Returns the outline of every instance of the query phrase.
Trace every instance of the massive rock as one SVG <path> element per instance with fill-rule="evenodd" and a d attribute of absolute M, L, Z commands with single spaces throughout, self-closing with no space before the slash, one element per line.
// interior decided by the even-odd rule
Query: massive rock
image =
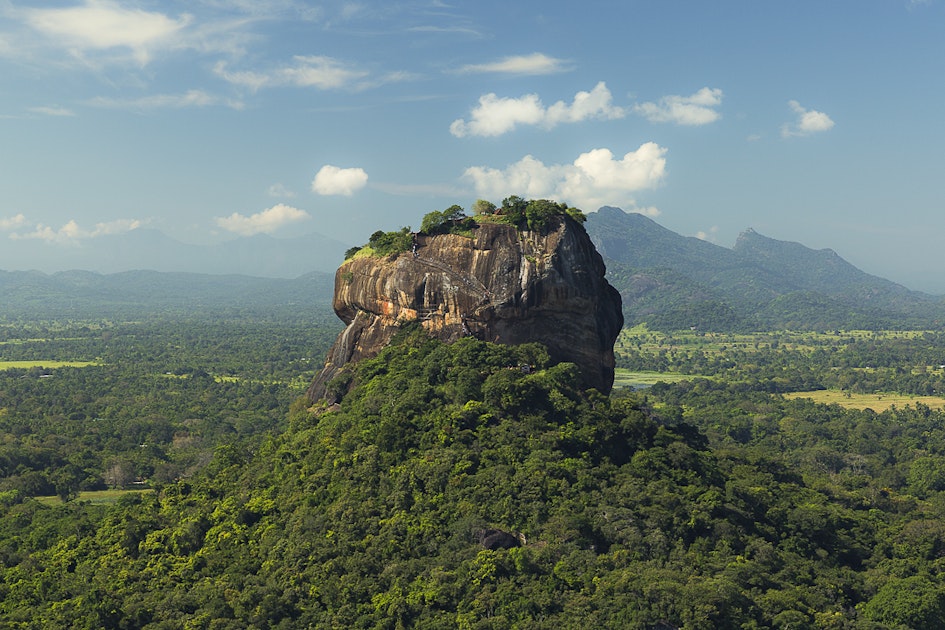
<path fill-rule="evenodd" d="M 483 223 L 474 229 L 472 237 L 453 234 L 417 235 L 415 251 L 386 257 L 355 257 L 344 262 L 336 272 L 333 308 L 347 325 L 329 352 L 324 369 L 315 378 L 308 391 L 310 400 L 331 399 L 336 395 L 327 386 L 346 364 L 379 354 L 403 323 L 417 320 L 431 335 L 448 342 L 467 336 L 502 344 L 543 343 L 555 362 L 573 362 L 579 367 L 586 385 L 607 393 L 612 389 L 614 374 L 613 344 L 623 324 L 620 294 L 604 280 L 605 264 L 581 225 L 567 216 L 556 216 L 540 231 L 524 231 L 503 223 Z"/>

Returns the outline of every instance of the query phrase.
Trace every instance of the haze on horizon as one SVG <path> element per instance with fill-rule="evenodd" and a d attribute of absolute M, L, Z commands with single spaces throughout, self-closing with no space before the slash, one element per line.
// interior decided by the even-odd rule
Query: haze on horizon
<path fill-rule="evenodd" d="M 945 293 L 937 263 L 945 223 L 939 176 L 945 169 L 945 125 L 941 124 L 944 0 L 857 0 L 763 3 L 729 0 L 714 2 L 478 2 L 471 6 L 428 0 L 401 3 L 201 0 L 186 3 L 143 0 L 0 1 L 0 250 L 18 253 L 27 269 L 31 255 L 52 257 L 67 248 L 94 247 L 103 239 L 150 227 L 186 243 L 212 243 L 258 235 L 288 238 L 316 232 L 341 243 L 363 243 L 372 231 L 418 224 L 424 213 L 482 197 L 497 202 L 510 194 L 557 199 L 590 211 L 607 204 L 646 214 L 671 230 L 729 247 L 749 227 L 772 238 L 833 250 L 860 269 L 921 291 Z"/>

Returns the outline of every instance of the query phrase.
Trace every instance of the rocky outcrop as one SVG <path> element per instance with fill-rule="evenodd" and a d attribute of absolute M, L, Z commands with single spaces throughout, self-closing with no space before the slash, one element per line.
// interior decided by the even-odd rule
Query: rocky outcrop
<path fill-rule="evenodd" d="M 347 325 L 330 350 L 324 369 L 316 377 L 307 393 L 312 401 L 333 397 L 327 386 L 346 364 L 378 354 L 405 322 L 418 321 L 431 335 L 448 342 L 467 336 L 501 344 L 544 343 L 554 361 L 577 364 L 587 385 L 606 393 L 612 389 L 614 373 L 613 344 L 623 323 L 620 296 L 606 281 L 604 263 L 581 225 L 567 216 L 556 216 L 540 231 L 523 231 L 502 223 L 482 223 L 472 231 L 472 237 L 454 234 L 417 235 L 415 251 L 387 257 L 356 256 L 342 264 L 335 275 L 334 311 Z"/>

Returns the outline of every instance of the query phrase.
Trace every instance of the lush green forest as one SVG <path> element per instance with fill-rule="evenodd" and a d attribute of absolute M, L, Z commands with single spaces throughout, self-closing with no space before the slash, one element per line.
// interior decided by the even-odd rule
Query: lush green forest
<path fill-rule="evenodd" d="M 0 491 L 8 498 L 55 494 L 72 499 L 78 492 L 145 481 L 170 482 L 205 465 L 217 446 L 266 434 L 285 427 L 287 406 L 306 389 L 338 327 L 330 324 L 288 322 L 278 325 L 268 321 L 213 321 L 207 318 L 141 323 L 9 323 L 0 327 Z M 57 361 L 66 361 L 67 367 L 47 368 Z M 69 362 L 78 362 L 83 367 L 68 367 Z"/>
<path fill-rule="evenodd" d="M 168 321 L 161 323 L 8 323 L 0 328 L 0 361 L 34 361 L 35 366 L 0 369 L 0 626 L 15 628 L 453 628 L 945 628 L 945 412 L 919 403 L 876 412 L 785 398 L 784 393 L 829 388 L 866 392 L 942 392 L 941 333 L 770 333 L 740 336 L 628 331 L 617 343 L 622 367 L 685 374 L 684 380 L 606 396 L 579 389 L 573 365 L 552 365 L 539 344 L 503 348 L 466 338 L 448 347 L 410 329 L 379 356 L 356 366 L 354 387 L 336 407 L 310 406 L 301 396 L 337 327 L 292 321 Z M 107 505 L 84 500 L 78 491 L 125 485 L 139 489 Z M 42 368 L 43 360 L 91 362 L 84 367 Z M 66 501 L 32 498 L 56 493 Z"/>

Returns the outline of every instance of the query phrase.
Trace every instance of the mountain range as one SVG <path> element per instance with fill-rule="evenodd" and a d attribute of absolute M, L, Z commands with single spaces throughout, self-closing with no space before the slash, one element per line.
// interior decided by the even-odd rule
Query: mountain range
<path fill-rule="evenodd" d="M 945 323 L 945 298 L 918 292 L 860 270 L 829 249 L 813 250 L 798 243 L 775 240 L 747 228 L 731 249 L 675 233 L 643 215 L 607 206 L 587 215 L 585 228 L 606 263 L 608 281 L 620 292 L 627 326 L 643 323 L 658 329 L 743 330 L 794 329 L 930 329 Z M 262 236 L 246 237 L 211 246 L 186 245 L 155 230 L 139 229 L 126 234 L 95 239 L 96 247 L 76 247 L 67 260 L 50 258 L 42 268 L 80 268 L 90 270 L 47 273 L 36 271 L 0 272 L 0 316 L 41 317 L 50 312 L 78 317 L 131 315 L 151 312 L 252 313 L 306 311 L 330 318 L 333 272 L 343 260 L 346 245 L 317 234 L 284 239 Z M 15 268 L 18 251 L 6 245 L 37 247 L 35 241 L 9 241 L 0 252 L 0 268 Z"/>
<path fill-rule="evenodd" d="M 684 237 L 663 227 L 648 217 L 607 206 L 589 215 L 585 227 L 606 263 L 608 280 L 621 292 L 627 325 L 644 322 L 651 326 L 676 329 L 688 327 L 711 330 L 791 328 L 923 328 L 936 326 L 945 319 L 945 299 L 911 290 L 898 284 L 863 272 L 829 249 L 814 250 L 797 243 L 775 240 L 747 228 L 730 249 L 692 237 Z"/>
<path fill-rule="evenodd" d="M 312 271 L 333 272 L 340 262 L 348 245 L 317 233 L 287 238 L 277 238 L 263 234 L 238 238 L 210 245 L 195 245 L 178 241 L 155 229 L 140 228 L 122 234 L 108 235 L 64 245 L 24 239 L 5 239 L 0 249 L 0 269 L 37 270 L 48 272 L 79 269 L 109 274 L 131 270 L 217 274 L 241 274 L 261 277 L 292 278 Z"/>
<path fill-rule="evenodd" d="M 217 275 L 176 272 L 132 271 L 110 274 L 81 271 L 69 271 L 50 274 L 34 271 L 0 272 L 0 321 L 11 318 L 43 321 L 67 318 L 78 320 L 116 319 L 137 321 L 169 316 L 197 319 L 265 319 L 277 317 L 281 320 L 317 321 L 331 325 L 340 324 L 332 313 L 333 275 L 320 272 L 312 272 L 292 279 L 259 277 L 242 275 Z"/>

